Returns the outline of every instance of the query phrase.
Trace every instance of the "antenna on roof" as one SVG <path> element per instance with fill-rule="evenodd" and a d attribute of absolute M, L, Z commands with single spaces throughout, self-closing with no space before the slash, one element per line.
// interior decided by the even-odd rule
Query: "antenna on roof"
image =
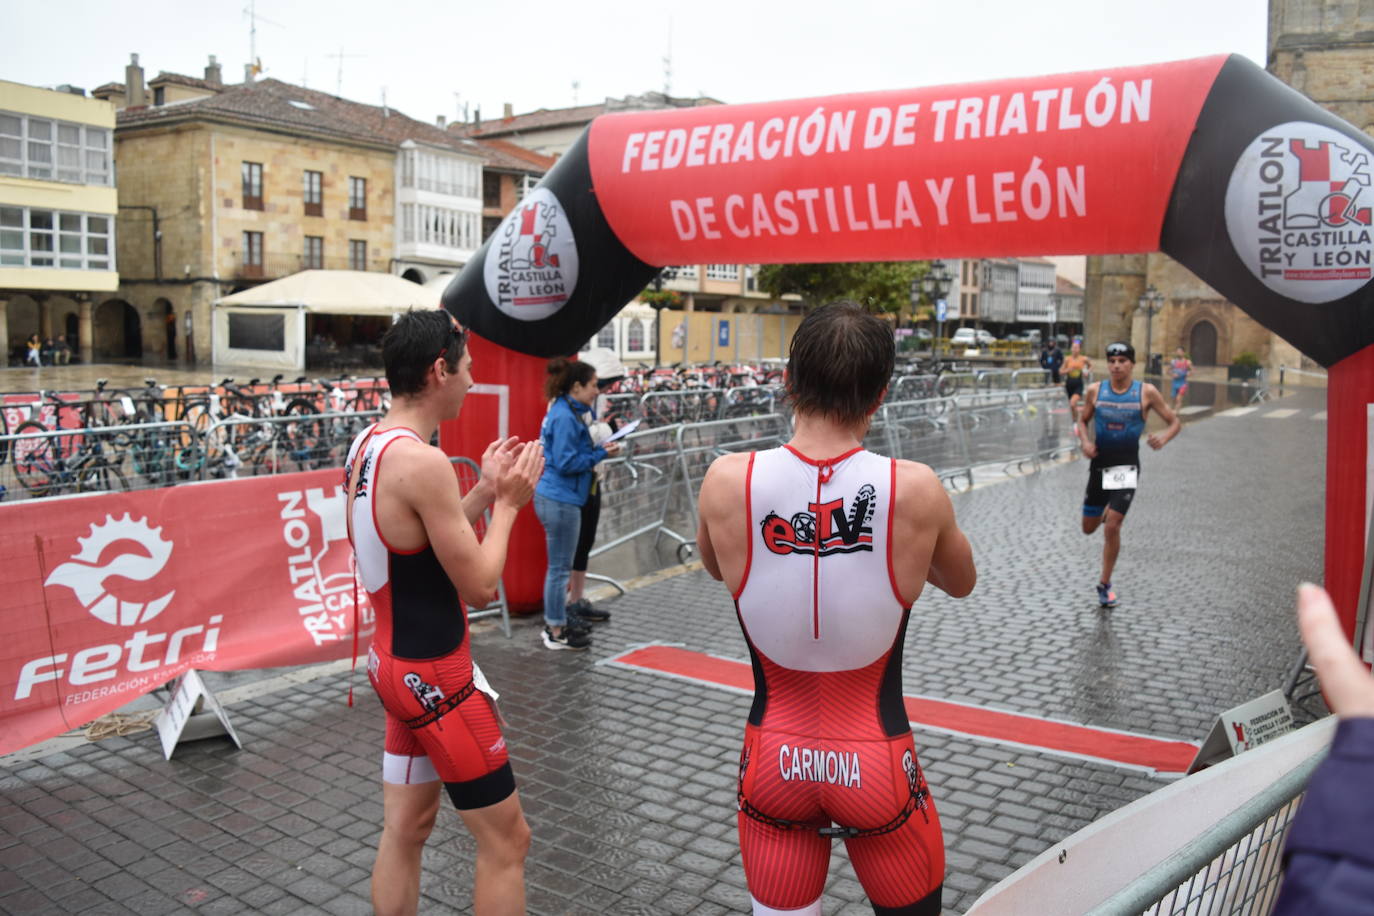
<path fill-rule="evenodd" d="M 249 64 L 253 69 L 254 75 L 264 72 L 256 50 L 256 39 L 257 23 L 260 21 L 267 24 L 283 28 L 282 24 L 256 14 L 256 0 L 249 0 L 249 6 L 242 11 L 249 18 L 250 26 L 250 49 Z"/>
<path fill-rule="evenodd" d="M 469 119 L 470 104 L 462 100 L 461 92 L 453 92 L 457 117 L 460 123 L 468 123 Z"/>
<path fill-rule="evenodd" d="M 344 53 L 342 46 L 337 54 L 327 54 L 326 57 L 336 58 L 338 62 L 336 84 L 336 96 L 342 97 L 342 84 L 343 64 L 344 58 L 360 58 L 367 55 L 352 53 Z"/>
<path fill-rule="evenodd" d="M 576 79 L 571 81 L 572 95 L 572 103 L 575 108 L 579 103 L 579 95 L 580 81 Z"/>
<path fill-rule="evenodd" d="M 662 59 L 664 70 L 664 95 L 671 98 L 672 84 L 672 18 L 670 15 L 669 20 L 667 53 Z"/>

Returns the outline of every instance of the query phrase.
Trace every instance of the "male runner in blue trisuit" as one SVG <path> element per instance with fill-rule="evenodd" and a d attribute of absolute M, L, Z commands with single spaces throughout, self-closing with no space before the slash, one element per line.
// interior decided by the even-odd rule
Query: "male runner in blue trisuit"
<path fill-rule="evenodd" d="M 1120 549 L 1121 527 L 1136 490 L 1139 474 L 1139 439 L 1144 430 L 1147 411 L 1153 409 L 1169 426 L 1161 433 L 1150 434 L 1146 441 L 1152 449 L 1159 450 L 1180 432 L 1180 422 L 1155 386 L 1132 378 L 1135 360 L 1134 348 L 1129 343 L 1117 342 L 1107 346 L 1108 380 L 1088 386 L 1078 421 L 1083 454 L 1090 459 L 1089 479 L 1083 507 L 1082 531 L 1089 535 L 1105 522 L 1102 569 L 1097 591 L 1100 607 L 1117 607 L 1118 598 L 1110 582 Z M 1094 437 L 1089 439 L 1089 421 L 1093 421 Z"/>

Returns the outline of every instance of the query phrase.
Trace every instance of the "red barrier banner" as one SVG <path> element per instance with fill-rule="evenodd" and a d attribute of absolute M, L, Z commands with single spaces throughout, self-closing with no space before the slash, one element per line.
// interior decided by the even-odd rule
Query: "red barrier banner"
<path fill-rule="evenodd" d="M 972 84 L 774 102 L 605 115 L 591 124 L 589 145 L 591 174 L 601 208 L 617 236 L 636 257 L 650 264 L 811 262 L 1003 255 L 1155 251 L 1171 190 L 1203 102 L 1226 58 L 1219 56 L 1171 63 Z"/>
<path fill-rule="evenodd" d="M 0 651 L 0 753 L 11 752 L 91 721 L 191 668 L 220 671 L 313 663 L 347 657 L 353 652 L 355 584 L 340 470 L 330 469 L 305 473 L 212 482 L 152 490 L 33 501 L 0 507 L 0 569 L 5 570 L 5 591 L 0 606 L 6 640 Z M 365 591 L 359 589 L 360 651 L 365 653 L 374 622 Z"/>

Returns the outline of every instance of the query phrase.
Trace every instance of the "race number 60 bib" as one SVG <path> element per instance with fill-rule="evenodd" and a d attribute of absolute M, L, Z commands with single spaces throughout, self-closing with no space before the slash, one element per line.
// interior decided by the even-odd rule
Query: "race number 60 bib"
<path fill-rule="evenodd" d="M 1101 469 L 1102 479 L 1101 487 L 1105 490 L 1135 489 L 1137 485 L 1138 470 L 1136 466 L 1123 465 Z"/>

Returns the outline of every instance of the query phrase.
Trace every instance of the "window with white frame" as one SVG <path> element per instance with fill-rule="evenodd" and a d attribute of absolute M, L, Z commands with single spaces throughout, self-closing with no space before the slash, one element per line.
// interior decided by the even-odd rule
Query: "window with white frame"
<path fill-rule="evenodd" d="M 708 264 L 706 267 L 706 278 L 709 279 L 729 281 L 738 281 L 739 277 L 739 265 Z"/>
<path fill-rule="evenodd" d="M 15 207 L 0 207 L 0 266 L 55 267 L 69 269 L 110 270 L 113 266 L 111 237 L 113 228 L 110 216 L 35 208 Z"/>
<path fill-rule="evenodd" d="M 108 129 L 0 111 L 0 174 L 70 183 L 108 186 L 110 182 L 110 133 Z"/>
<path fill-rule="evenodd" d="M 676 268 L 677 272 L 677 279 L 688 280 L 695 280 L 699 278 L 699 270 L 697 265 L 684 265 Z"/>
<path fill-rule="evenodd" d="M 615 322 L 613 321 L 606 324 L 598 333 L 596 346 L 602 348 L 616 351 L 616 335 Z"/>
<path fill-rule="evenodd" d="M 539 180 L 536 176 L 526 174 L 521 177 L 516 189 L 516 200 L 520 201 L 535 188 Z"/>
<path fill-rule="evenodd" d="M 640 320 L 632 319 L 627 322 L 627 338 L 626 349 L 630 352 L 643 352 L 645 348 L 645 333 L 643 324 Z"/>
<path fill-rule="evenodd" d="M 401 222 L 402 226 L 402 240 L 405 242 L 414 242 L 416 234 L 415 227 L 415 205 L 411 204 L 403 204 L 401 208 L 402 212 Z"/>

